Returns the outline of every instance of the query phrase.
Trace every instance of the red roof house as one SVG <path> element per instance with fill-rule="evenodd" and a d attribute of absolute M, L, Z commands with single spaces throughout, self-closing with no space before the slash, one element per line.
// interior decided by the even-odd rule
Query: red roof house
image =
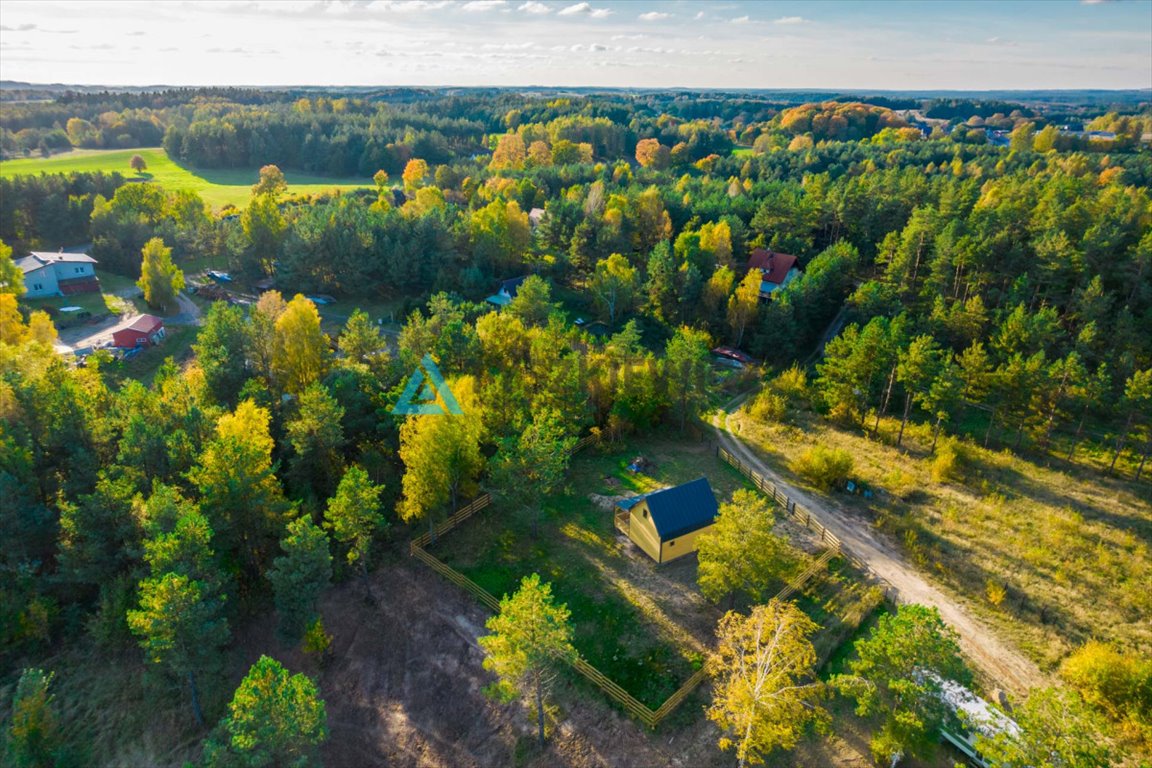
<path fill-rule="evenodd" d="M 783 287 L 793 280 L 800 273 L 797 265 L 797 257 L 788 254 L 778 253 L 769 250 L 758 248 L 751 253 L 749 259 L 749 269 L 759 269 L 762 275 L 761 292 L 761 298 L 767 298 L 773 292 Z"/>
<path fill-rule="evenodd" d="M 115 347 L 126 349 L 132 349 L 138 347 L 148 347 L 156 345 L 164 338 L 165 332 L 162 320 L 156 316 L 145 314 L 138 318 L 129 325 L 113 332 L 113 342 Z"/>

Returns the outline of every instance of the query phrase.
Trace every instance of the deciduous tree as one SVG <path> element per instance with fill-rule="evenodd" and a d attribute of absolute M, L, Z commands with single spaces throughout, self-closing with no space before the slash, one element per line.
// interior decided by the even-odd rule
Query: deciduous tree
<path fill-rule="evenodd" d="M 298 293 L 288 304 L 284 311 L 275 321 L 275 344 L 272 355 L 272 367 L 278 381 L 286 392 L 300 395 L 310 385 L 318 381 L 326 372 L 329 364 L 330 354 L 327 337 L 321 329 L 320 317 L 314 303 Z"/>
<path fill-rule="evenodd" d="M 741 281 L 734 294 L 729 297 L 727 307 L 727 317 L 732 336 L 734 346 L 738 347 L 743 343 L 745 331 L 750 324 L 755 322 L 760 296 L 761 276 L 758 270 L 749 270 L 745 278 Z"/>
<path fill-rule="evenodd" d="M 768 501 L 761 494 L 745 489 L 735 491 L 731 502 L 720 505 L 719 514 L 714 526 L 698 538 L 698 581 L 702 594 L 715 603 L 728 596 L 730 610 L 737 593 L 742 593 L 755 602 L 761 601 L 768 586 L 779 580 L 793 568 L 794 562 L 787 541 L 773 532 L 774 516 Z"/>
<path fill-rule="evenodd" d="M 722 731 L 720 749 L 735 751 L 740 766 L 763 764 L 765 756 L 776 749 L 792 749 L 810 722 L 827 718 L 818 703 L 823 694 L 823 686 L 814 674 L 817 658 L 809 637 L 820 628 L 792 603 L 773 600 L 766 605 L 755 606 L 748 617 L 729 611 L 721 620 L 717 628 L 718 648 L 709 658 L 708 667 L 716 681 L 712 703 L 706 714 Z"/>
<path fill-rule="evenodd" d="M 622 254 L 614 253 L 608 258 L 597 263 L 589 287 L 595 300 L 605 314 L 610 325 L 614 326 L 617 318 L 631 309 L 639 283 L 638 272 Z"/>
<path fill-rule="evenodd" d="M 707 333 L 684 326 L 678 329 L 668 343 L 665 350 L 665 376 L 670 400 L 679 422 L 681 431 L 685 428 L 688 420 L 700 414 L 706 405 L 710 396 L 711 376 L 710 343 Z"/>
<path fill-rule="evenodd" d="M 366 578 L 370 550 L 373 539 L 384 523 L 381 507 L 380 496 L 385 488 L 372 482 L 366 471 L 354 464 L 344 474 L 334 496 L 329 500 L 325 513 L 324 525 L 338 542 L 348 547 L 346 558 L 349 565 L 357 567 L 362 577 Z"/>
<path fill-rule="evenodd" d="M 162 238 L 152 238 L 145 245 L 142 251 L 142 259 L 141 276 L 137 284 L 143 292 L 144 299 L 150 306 L 166 312 L 177 307 L 177 295 L 184 289 L 185 283 L 183 272 L 171 261 L 171 249 L 166 247 Z"/>
<path fill-rule="evenodd" d="M 975 745 L 990 768 L 1106 768 L 1118 764 L 1119 756 L 1105 735 L 1106 726 L 1100 717 L 1072 690 L 1055 688 L 1038 688 L 1032 690 L 1025 701 L 1011 713 L 1019 729 L 997 729 L 991 736 L 976 730 Z"/>

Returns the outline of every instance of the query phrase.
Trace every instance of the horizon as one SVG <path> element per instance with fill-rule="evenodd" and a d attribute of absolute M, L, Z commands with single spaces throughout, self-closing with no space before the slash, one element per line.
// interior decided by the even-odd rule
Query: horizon
<path fill-rule="evenodd" d="M 577 2 L 573 0 L 368 0 L 124 3 L 33 2 L 4 0 L 0 44 L 6 81 L 116 88 L 176 87 L 335 88 L 605 88 L 643 90 L 943 92 L 1152 90 L 1152 0 L 1126 2 L 878 3 L 724 2 Z"/>

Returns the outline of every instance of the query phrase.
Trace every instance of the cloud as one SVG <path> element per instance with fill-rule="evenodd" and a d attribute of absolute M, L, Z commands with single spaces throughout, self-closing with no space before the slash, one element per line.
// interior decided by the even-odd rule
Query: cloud
<path fill-rule="evenodd" d="M 809 20 L 799 16 L 788 16 L 776 19 L 773 23 L 777 25 L 796 25 L 809 23 Z"/>
<path fill-rule="evenodd" d="M 484 12 L 502 7 L 506 5 L 506 0 L 471 0 L 460 7 L 462 10 L 468 12 Z"/>
<path fill-rule="evenodd" d="M 604 18 L 612 14 L 612 10 L 605 8 L 594 9 L 589 2 L 581 2 L 566 7 L 559 11 L 557 15 L 564 16 L 569 16 L 586 14 L 593 18 Z"/>
<path fill-rule="evenodd" d="M 645 21 L 656 21 L 666 19 L 672 15 L 668 13 L 652 11 L 638 15 L 638 19 Z"/>
<path fill-rule="evenodd" d="M 747 15 L 731 19 L 731 23 L 736 24 L 746 24 L 750 22 L 750 17 Z"/>
<path fill-rule="evenodd" d="M 551 9 L 542 3 L 535 0 L 529 0 L 518 7 L 518 10 L 535 15 L 541 15 L 550 13 Z"/>
<path fill-rule="evenodd" d="M 694 17 L 695 20 L 700 20 L 704 19 L 706 15 L 704 11 L 699 11 Z"/>
<path fill-rule="evenodd" d="M 37 29 L 37 24 L 21 24 L 16 26 L 0 25 L 0 31 L 16 32 L 31 31 Z"/>

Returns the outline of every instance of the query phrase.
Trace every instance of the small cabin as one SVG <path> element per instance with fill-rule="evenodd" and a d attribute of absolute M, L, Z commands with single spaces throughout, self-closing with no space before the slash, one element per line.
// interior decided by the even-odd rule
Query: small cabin
<path fill-rule="evenodd" d="M 698 537 L 713 526 L 718 514 L 718 503 L 706 477 L 701 477 L 686 484 L 663 489 L 617 502 L 615 512 L 615 526 L 657 563 L 665 563 L 696 551 Z"/>
<path fill-rule="evenodd" d="M 516 298 L 519 289 L 528 276 L 527 275 L 502 281 L 496 294 L 490 296 L 485 300 L 489 303 L 501 308 L 507 306 L 512 300 Z"/>

